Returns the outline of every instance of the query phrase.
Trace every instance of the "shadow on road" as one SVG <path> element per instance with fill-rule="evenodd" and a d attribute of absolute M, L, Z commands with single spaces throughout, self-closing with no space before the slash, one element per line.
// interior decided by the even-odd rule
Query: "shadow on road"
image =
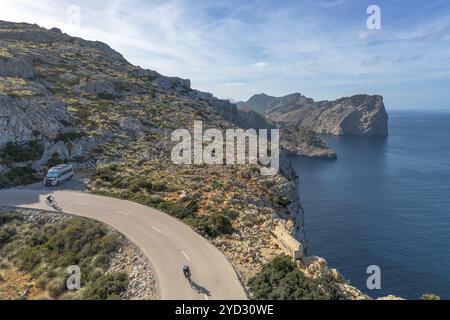
<path fill-rule="evenodd" d="M 52 210 L 61 211 L 61 208 L 56 208 L 48 205 L 42 201 L 50 194 L 54 193 L 56 191 L 84 191 L 90 175 L 90 172 L 81 172 L 76 174 L 73 180 L 62 183 L 60 186 L 56 186 L 48 187 L 44 186 L 42 182 L 24 186 L 20 186 L 9 189 L 4 189 L 0 190 L 0 206 L 9 207 L 31 207 L 46 210 Z"/>
<path fill-rule="evenodd" d="M 13 189 L 9 189 L 7 190 L 0 190 L 0 206 L 15 207 L 27 207 L 28 204 L 30 207 L 34 207 L 40 203 L 40 196 L 47 196 L 50 192 L 45 192 L 37 190 L 24 190 L 19 192 Z"/>
<path fill-rule="evenodd" d="M 194 281 L 191 281 L 191 286 L 196 292 L 200 294 L 204 294 L 208 296 L 210 296 L 211 295 L 209 290 L 201 286 Z"/>

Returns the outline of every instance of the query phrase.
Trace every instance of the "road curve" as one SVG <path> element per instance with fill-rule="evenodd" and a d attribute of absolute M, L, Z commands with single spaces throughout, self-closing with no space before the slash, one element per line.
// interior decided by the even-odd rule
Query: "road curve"
<path fill-rule="evenodd" d="M 62 210 L 67 213 L 95 219 L 111 226 L 120 231 L 138 246 L 149 259 L 157 278 L 161 299 L 201 300 L 210 299 L 247 299 L 245 292 L 231 264 L 219 250 L 185 224 L 178 220 L 166 214 L 154 209 L 128 201 L 94 195 L 76 191 L 67 191 L 61 190 L 52 192 Z M 53 209 L 46 205 L 45 200 L 52 190 L 46 189 L 10 189 L 0 191 L 0 206 L 41 209 L 50 211 Z M 192 288 L 182 274 L 182 268 L 186 263 L 191 267 L 194 284 Z"/>

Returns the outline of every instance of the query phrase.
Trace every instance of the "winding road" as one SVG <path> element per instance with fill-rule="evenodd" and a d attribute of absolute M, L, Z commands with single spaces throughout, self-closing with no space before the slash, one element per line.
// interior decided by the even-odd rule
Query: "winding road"
<path fill-rule="evenodd" d="M 0 190 L 0 206 L 52 210 L 46 203 L 46 197 L 52 193 L 58 204 L 65 213 L 96 219 L 107 224 L 120 231 L 138 246 L 148 258 L 156 275 L 161 299 L 199 300 L 210 299 L 247 299 L 245 292 L 231 264 L 219 250 L 185 224 L 178 220 L 160 211 L 128 201 L 94 195 L 75 190 L 54 190 L 38 186 L 34 187 Z M 191 267 L 193 284 L 191 287 L 183 275 L 182 269 L 185 264 Z"/>

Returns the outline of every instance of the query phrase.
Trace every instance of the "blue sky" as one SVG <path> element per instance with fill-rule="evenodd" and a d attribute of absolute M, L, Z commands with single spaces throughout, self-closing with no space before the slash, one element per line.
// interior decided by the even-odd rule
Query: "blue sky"
<path fill-rule="evenodd" d="M 250 1 L 238 0 L 106 1 L 1 0 L 0 20 L 33 22 L 45 27 L 57 26 L 69 34 L 105 42 L 120 52 L 132 63 L 169 75 L 191 79 L 194 88 L 211 92 L 218 97 L 244 101 L 254 94 L 264 92 L 274 96 L 300 92 L 315 99 L 333 99 L 358 93 L 383 94 L 388 109 L 409 108 L 438 109 L 450 109 L 450 0 L 387 0 L 318 0 Z M 373 3 L 381 8 L 381 30 L 369 30 L 366 25 L 367 7 Z M 73 4 L 80 9 L 80 20 L 74 19 Z"/>

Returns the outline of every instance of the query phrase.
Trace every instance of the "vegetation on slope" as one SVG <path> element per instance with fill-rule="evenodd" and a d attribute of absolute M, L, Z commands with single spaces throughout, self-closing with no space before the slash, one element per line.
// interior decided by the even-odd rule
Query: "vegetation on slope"
<path fill-rule="evenodd" d="M 26 162 L 40 159 L 44 150 L 43 145 L 34 141 L 26 144 L 16 144 L 8 143 L 0 152 L 0 164 L 4 164 L 10 168 L 6 173 L 0 175 L 0 188 L 3 188 L 33 183 L 42 179 L 42 176 L 28 165 L 24 166 L 8 166 L 12 163 L 19 162 Z"/>
<path fill-rule="evenodd" d="M 4 37 L 0 54 L 15 63 L 15 58 L 24 65 L 24 69 L 4 81 L 1 85 L 0 95 L 12 101 L 22 110 L 33 110 L 37 114 L 48 111 L 57 120 L 54 124 L 47 121 L 49 117 L 41 117 L 38 128 L 52 128 L 41 136 L 52 137 L 50 143 L 63 142 L 64 146 L 60 146 L 65 152 L 46 160 L 49 166 L 60 162 L 63 155 L 65 161 L 76 161 L 79 156 L 89 165 L 104 163 L 115 163 L 99 167 L 89 186 L 91 192 L 127 199 L 158 208 L 184 221 L 205 236 L 214 237 L 213 242 L 232 262 L 238 272 L 246 281 L 264 263 L 283 251 L 274 240 L 271 231 L 274 218 L 292 217 L 296 209 L 291 196 L 296 185 L 295 177 L 287 171 L 275 176 L 260 176 L 258 169 L 251 165 L 239 166 L 176 166 L 170 160 L 170 154 L 173 144 L 170 140 L 170 134 L 175 129 L 192 127 L 194 120 L 203 120 L 204 129 L 213 128 L 224 129 L 235 127 L 217 112 L 223 108 L 223 102 L 210 102 L 207 95 L 191 91 L 185 80 L 163 77 L 154 72 L 133 66 L 105 45 L 69 37 L 55 30 L 45 30 L 33 25 L 15 25 L 4 23 L 4 29 L 19 30 L 28 35 L 36 34 L 36 42 L 18 37 Z"/>
<path fill-rule="evenodd" d="M 270 262 L 264 265 L 259 273 L 249 281 L 250 288 L 256 299 L 283 300 L 307 300 L 312 299 L 316 300 L 333 299 L 343 299 L 342 295 L 337 291 L 332 282 L 325 278 L 321 278 L 317 280 L 306 277 L 298 268 L 289 256 L 278 256 Z"/>
<path fill-rule="evenodd" d="M 174 175 L 168 175 L 164 177 L 160 175 L 156 176 L 156 171 L 151 170 L 150 164 L 146 163 L 139 170 L 136 166 L 134 167 L 137 172 L 131 172 L 126 164 L 111 164 L 98 167 L 95 172 L 90 187 L 93 192 L 98 194 L 111 196 L 140 203 L 160 210 L 182 220 L 203 235 L 210 237 L 215 237 L 221 234 L 229 234 L 233 232 L 232 223 L 229 216 L 219 211 L 215 212 L 210 215 L 199 214 L 199 210 L 204 198 L 201 192 L 194 193 L 190 195 L 185 196 L 181 199 L 177 199 L 172 196 L 182 189 L 181 185 Z"/>
<path fill-rule="evenodd" d="M 0 246 L 1 268 L 3 270 L 14 268 L 29 275 L 37 288 L 44 292 L 44 297 L 55 299 L 119 299 L 127 287 L 127 275 L 122 273 L 105 273 L 113 255 L 117 251 L 123 240 L 122 236 L 110 230 L 99 222 L 82 218 L 71 218 L 58 223 L 48 224 L 42 219 L 31 223 L 25 220 L 23 213 L 0 213 Z M 76 265 L 81 269 L 81 290 L 73 292 L 67 290 L 66 282 L 69 276 L 66 272 L 67 266 Z M 2 290 L 0 290 L 0 298 L 2 295 Z"/>
<path fill-rule="evenodd" d="M 21 185 L 25 185 L 33 183 L 41 180 L 42 176 L 29 166 L 23 167 L 14 167 L 4 174 L 0 175 L 0 189 L 10 187 Z"/>

